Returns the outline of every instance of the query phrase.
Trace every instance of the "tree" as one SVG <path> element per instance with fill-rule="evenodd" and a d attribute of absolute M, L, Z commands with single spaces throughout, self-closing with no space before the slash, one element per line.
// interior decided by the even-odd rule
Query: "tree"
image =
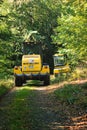
<path fill-rule="evenodd" d="M 52 36 L 53 40 L 54 43 L 58 43 L 57 44 L 62 46 L 62 48 L 65 48 L 65 52 L 67 49 L 67 52 L 70 57 L 72 64 L 75 62 L 75 63 L 80 60 L 86 60 L 87 52 L 86 48 L 87 46 L 87 30 L 86 26 L 87 22 L 87 18 L 85 17 L 87 17 L 86 10 L 87 4 L 85 0 L 83 1 L 79 1 L 79 2 L 74 0 L 71 2 L 67 2 L 63 4 L 63 11 L 61 12 L 61 16 L 62 17 L 58 18 L 58 27 L 54 29 L 55 33 L 56 34 Z M 72 59 L 71 57 L 72 55 Z"/>
<path fill-rule="evenodd" d="M 11 68 L 11 64 L 13 64 L 12 60 L 11 62 L 9 58 L 10 56 L 11 58 L 12 52 L 13 47 L 11 41 L 12 34 L 10 29 L 10 25 L 8 24 L 9 16 L 9 10 L 10 6 L 7 5 L 9 4 L 5 1 L 1 1 L 0 4 L 0 55 L 1 53 L 0 58 L 0 77 L 3 77 L 3 73 L 5 76 L 5 73 L 10 73 L 10 71 L 9 71 Z"/>
<path fill-rule="evenodd" d="M 34 1 L 30 1 L 18 3 L 13 2 L 13 8 L 11 14 L 11 19 L 10 23 L 12 23 L 12 31 L 14 36 L 15 34 L 15 42 L 19 42 L 20 45 L 23 41 L 24 42 L 26 36 L 28 36 L 30 31 L 36 31 L 42 36 L 40 37 L 44 37 L 44 39 L 41 39 L 43 54 L 46 63 L 47 61 L 51 66 L 52 64 L 52 56 L 54 53 L 56 48 L 55 44 L 50 43 L 52 42 L 51 36 L 53 33 L 53 28 L 57 26 L 57 22 L 56 20 L 59 15 L 60 15 L 60 11 L 61 5 L 59 1 L 55 0 L 50 0 L 52 1 L 46 0 L 48 1 L 40 0 L 42 1 L 36 0 Z M 20 47 L 19 50 L 21 50 Z"/>

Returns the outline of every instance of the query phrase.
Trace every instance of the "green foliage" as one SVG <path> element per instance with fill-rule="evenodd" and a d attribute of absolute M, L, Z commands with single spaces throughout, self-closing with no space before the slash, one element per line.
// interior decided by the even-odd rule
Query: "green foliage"
<path fill-rule="evenodd" d="M 85 28 L 87 23 L 86 12 L 86 7 L 87 5 L 85 0 L 84 0 L 83 4 L 81 0 L 81 2 L 76 1 L 68 2 L 64 3 L 62 7 L 61 17 L 59 18 L 58 19 L 58 27 L 54 29 L 55 33 L 56 34 L 52 36 L 53 40 L 54 43 L 58 43 L 57 44 L 62 46 L 62 48 L 64 48 L 68 50 L 67 54 L 70 60 L 70 62 L 72 65 L 76 65 L 78 63 L 78 59 L 79 60 L 85 59 L 86 61 L 87 52 L 86 48 L 87 44 L 87 38 L 86 33 L 87 35 L 87 29 Z"/>
<path fill-rule="evenodd" d="M 1 79 L 3 80 L 0 80 L 0 97 L 7 93 L 13 86 L 13 79 L 7 79 L 9 80 L 5 79 Z"/>
<path fill-rule="evenodd" d="M 43 37 L 44 37 L 44 39 L 42 39 L 40 38 L 41 40 L 40 40 L 40 43 L 42 43 L 42 50 L 43 50 L 43 55 L 45 60 L 46 59 L 46 61 L 45 62 L 49 62 L 50 63 L 50 65 L 52 64 L 52 60 L 51 60 L 52 58 L 50 58 L 50 60 L 49 60 L 49 57 L 52 57 L 53 54 L 54 54 L 55 45 L 53 45 L 51 43 L 52 40 L 51 40 L 51 37 L 50 36 L 51 36 L 51 34 L 53 33 L 53 28 L 57 25 L 57 23 L 55 19 L 56 19 L 60 12 L 59 12 L 59 8 L 61 7 L 57 5 L 61 5 L 56 1 L 56 4 L 53 5 L 53 3 L 55 3 L 55 1 L 53 0 L 49 2 L 49 0 L 48 1 L 43 1 L 43 0 L 40 1 L 39 0 L 36 0 L 36 1 L 29 1 L 27 4 L 26 3 L 22 3 L 21 6 L 17 5 L 15 9 L 15 14 L 14 14 L 14 12 L 13 13 L 14 18 L 16 18 L 16 21 L 15 20 L 13 24 L 14 24 L 14 26 L 16 28 L 16 30 L 18 30 L 19 31 L 19 35 L 21 35 L 21 38 L 23 38 L 25 40 L 25 37 L 28 36 L 30 31 L 36 31 L 39 32 L 39 34 Z M 15 17 L 16 16 L 15 14 L 17 14 L 17 17 Z M 27 39 L 29 41 L 29 39 Z M 36 42 L 38 42 L 38 40 Z M 53 9 L 53 8 L 55 8 Z M 18 18 L 18 17 L 20 17 Z M 19 21 L 21 21 L 19 22 Z M 49 50 L 51 50 L 49 51 Z M 57 12 L 58 12 L 58 13 Z M 48 55 L 48 56 L 47 56 Z M 50 62 L 51 62 L 51 63 Z"/>
<path fill-rule="evenodd" d="M 1 52 L 0 59 L 0 78 L 2 78 L 6 76 L 7 75 L 11 75 L 12 73 L 12 66 L 14 63 L 15 62 L 11 60 L 12 52 L 13 48 L 11 44 L 13 44 L 8 41 L 4 41 L 0 40 L 0 47 L 1 45 L 0 52 Z"/>
<path fill-rule="evenodd" d="M 0 55 L 1 53 L 0 58 L 0 78 L 6 77 L 6 75 L 10 75 L 12 73 L 11 71 L 11 67 L 13 63 L 12 59 L 11 61 L 10 58 L 11 57 L 13 53 L 12 54 L 13 49 L 13 45 L 11 40 L 12 38 L 12 33 L 10 28 L 10 24 L 8 23 L 9 19 L 9 16 L 10 6 L 7 5 L 9 5 L 8 2 L 4 1 L 1 3 L 0 4 L 0 18 L 1 16 L 0 23 Z"/>
<path fill-rule="evenodd" d="M 56 77 L 53 76 L 51 79 L 51 84 L 57 83 L 61 83 L 62 81 L 66 81 L 70 76 L 70 74 L 68 73 L 62 73 L 60 74 Z"/>
<path fill-rule="evenodd" d="M 72 64 L 72 68 L 76 66 L 79 60 L 86 60 L 87 56 L 87 52 L 86 48 L 87 44 L 87 36 L 86 38 L 87 31 L 86 27 L 87 23 L 87 18 L 86 20 L 87 15 L 86 11 L 87 5 L 85 0 L 82 2 L 83 1 L 78 2 L 77 0 L 69 1 L 51 0 L 43 1 L 45 0 L 41 0 L 29 1 L 29 0 L 18 2 L 20 1 L 6 1 L 6 0 L 0 2 L 0 54 L 1 52 L 0 61 L 2 70 L 0 68 L 0 71 L 4 70 L 6 70 L 6 66 L 9 70 L 9 68 L 13 68 L 14 65 L 18 65 L 21 64 L 21 57 L 23 53 L 22 50 L 22 43 L 27 41 L 30 42 L 34 41 L 33 42 L 41 45 L 41 47 L 43 55 L 44 62 L 47 62 L 50 66 L 51 69 L 53 69 L 53 59 L 52 57 L 55 52 L 61 50 L 65 50 L 62 52 L 67 53 L 69 59 L 69 63 Z M 34 34 L 35 35 L 30 36 L 31 32 L 38 32 L 38 35 Z"/>
<path fill-rule="evenodd" d="M 87 64 L 81 63 L 81 61 L 78 65 L 78 66 L 71 70 L 71 72 L 65 73 L 64 74 L 62 73 L 57 76 L 59 77 L 56 77 L 52 76 L 51 79 L 51 84 L 58 83 L 62 83 L 64 81 L 71 81 L 82 80 L 87 78 Z"/>
<path fill-rule="evenodd" d="M 0 30 L 0 34 L 2 42 L 2 44 L 4 40 L 7 43 L 5 44 L 9 43 L 10 46 L 4 46 L 7 52 L 8 48 L 10 49 L 11 53 L 12 54 L 7 57 L 11 60 L 8 60 L 9 62 L 14 62 L 12 63 L 11 64 L 13 68 L 14 65 L 18 65 L 21 63 L 22 47 L 22 43 L 26 41 L 27 40 L 28 42 L 32 42 L 32 38 L 35 43 L 41 43 L 43 56 L 45 60 L 43 61 L 49 63 L 52 68 L 53 65 L 52 56 L 54 53 L 55 49 L 55 45 L 51 44 L 51 34 L 53 33 L 53 29 L 57 24 L 56 20 L 58 16 L 60 13 L 60 4 L 58 1 L 54 0 L 48 1 L 50 0 L 45 1 L 41 0 L 40 2 L 39 0 L 33 1 L 29 1 L 27 0 L 26 2 L 24 1 L 18 2 L 20 1 L 12 1 L 14 2 L 8 1 L 3 1 L 1 4 L 1 12 L 0 16 L 2 16 Z M 29 39 L 29 38 L 30 31 L 36 31 L 40 34 L 36 36 Z M 5 52 L 2 52 L 2 55 L 6 52 L 4 51 Z M 48 58 L 51 57 L 50 59 Z M 10 39 L 10 43 L 9 41 Z M 0 50 L 2 51 L 2 49 Z M 8 6 L 9 5 L 11 6 Z"/>
<path fill-rule="evenodd" d="M 67 79 L 72 80 L 77 80 L 86 79 L 87 77 L 87 67 L 83 66 L 84 67 L 79 67 L 79 66 L 75 68 L 71 73 L 70 77 Z M 80 62 L 80 64 L 81 64 L 81 63 Z"/>
<path fill-rule="evenodd" d="M 74 85 L 71 84 L 67 85 L 63 85 L 65 86 L 59 89 L 54 92 L 55 95 L 58 99 L 59 100 L 63 102 L 65 102 L 71 104 L 75 103 L 75 101 L 79 99 L 78 98 L 76 95 L 78 95 L 81 91 L 81 89 L 77 86 L 79 85 Z"/>

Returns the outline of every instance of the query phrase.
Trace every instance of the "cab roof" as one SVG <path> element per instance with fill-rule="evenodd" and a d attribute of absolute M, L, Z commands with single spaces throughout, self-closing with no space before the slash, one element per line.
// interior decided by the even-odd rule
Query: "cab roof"
<path fill-rule="evenodd" d="M 64 56 L 64 54 L 54 54 L 54 56 Z"/>

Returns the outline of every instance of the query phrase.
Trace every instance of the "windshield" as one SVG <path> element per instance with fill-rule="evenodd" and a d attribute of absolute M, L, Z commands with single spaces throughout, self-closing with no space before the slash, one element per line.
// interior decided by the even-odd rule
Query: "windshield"
<path fill-rule="evenodd" d="M 54 56 L 54 66 L 60 66 L 65 65 L 65 57 L 63 56 Z"/>

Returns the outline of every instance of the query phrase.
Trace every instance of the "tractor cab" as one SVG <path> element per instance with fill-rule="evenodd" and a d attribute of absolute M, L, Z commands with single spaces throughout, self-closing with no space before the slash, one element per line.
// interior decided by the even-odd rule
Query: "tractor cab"
<path fill-rule="evenodd" d="M 68 64 L 67 63 L 67 56 L 63 54 L 56 54 L 53 56 L 54 60 L 54 76 L 57 77 L 58 75 L 62 73 L 66 73 L 70 71 L 70 68 Z"/>
<path fill-rule="evenodd" d="M 60 66 L 64 66 L 66 63 L 66 56 L 62 55 L 63 54 L 57 55 L 58 54 L 54 55 L 54 67 Z"/>

